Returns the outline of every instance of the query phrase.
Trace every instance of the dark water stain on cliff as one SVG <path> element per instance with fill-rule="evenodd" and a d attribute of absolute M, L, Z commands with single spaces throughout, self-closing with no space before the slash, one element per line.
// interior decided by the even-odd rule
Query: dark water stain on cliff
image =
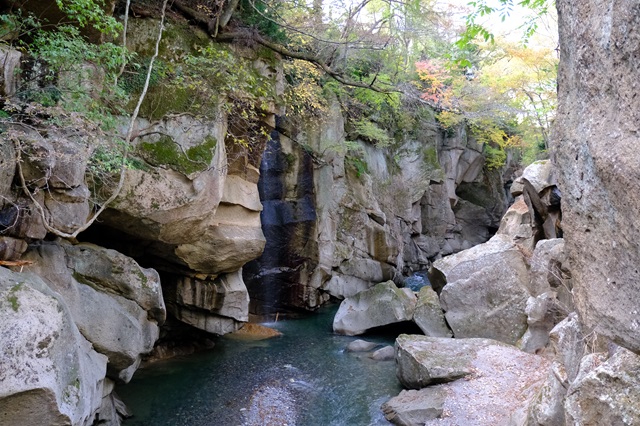
<path fill-rule="evenodd" d="M 278 131 L 273 131 L 262 158 L 258 188 L 263 208 L 261 215 L 262 229 L 266 239 L 266 245 L 262 256 L 244 267 L 243 277 L 250 293 L 251 303 L 250 308 L 253 313 L 262 314 L 284 309 L 304 306 L 304 289 L 301 283 L 301 274 L 314 268 L 317 264 L 316 213 L 313 174 L 313 164 L 311 156 L 303 150 L 296 147 L 292 153 L 284 153 Z"/>

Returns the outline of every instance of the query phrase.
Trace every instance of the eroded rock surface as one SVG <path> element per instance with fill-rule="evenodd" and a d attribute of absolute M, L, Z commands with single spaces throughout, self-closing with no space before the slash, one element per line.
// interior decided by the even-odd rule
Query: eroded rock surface
<path fill-rule="evenodd" d="M 401 423 L 401 418 L 394 424 L 457 425 L 472 425 L 524 424 L 528 408 L 542 385 L 548 368 L 548 362 L 542 357 L 525 353 L 509 345 L 487 339 L 457 339 L 435 338 L 413 335 L 400 335 L 396 341 L 397 375 L 404 387 L 423 390 L 411 394 L 412 405 L 425 408 L 435 406 L 433 410 L 424 411 L 409 409 L 412 423 Z M 445 399 L 441 406 L 438 402 L 443 394 Z M 398 409 L 391 411 L 387 408 L 388 413 L 393 415 Z"/>
<path fill-rule="evenodd" d="M 361 334 L 372 328 L 411 320 L 415 309 L 416 299 L 413 293 L 397 288 L 392 281 L 378 284 L 369 290 L 363 291 L 350 298 L 346 298 L 341 304 L 334 318 L 333 325 L 334 331 L 341 334 L 352 335 Z"/>
<path fill-rule="evenodd" d="M 640 407 L 638 401 L 640 401 L 640 356 L 620 346 L 610 358 L 606 359 L 606 354 L 598 353 L 583 357 L 577 377 L 568 390 L 565 404 L 567 419 L 567 423 L 583 425 L 632 425 L 640 423 Z"/>
<path fill-rule="evenodd" d="M 3 343 L 0 348 L 0 424 L 4 426 L 28 424 L 65 425 L 92 425 L 95 413 L 102 405 L 103 385 L 107 364 L 107 357 L 96 352 L 76 327 L 73 315 L 60 295 L 50 289 L 39 277 L 29 273 L 19 273 L 0 267 L 0 339 Z"/>
<path fill-rule="evenodd" d="M 128 381 L 144 354 L 150 352 L 159 335 L 158 325 L 164 322 L 166 313 L 158 276 L 155 270 L 141 268 L 131 259 L 117 252 L 89 244 L 73 245 L 64 242 L 58 243 L 43 242 L 33 246 L 24 258 L 35 262 L 24 270 L 40 275 L 50 288 L 61 295 L 78 329 L 91 343 L 97 351 L 107 356 L 111 378 Z"/>
<path fill-rule="evenodd" d="M 640 255 L 635 247 L 640 235 L 636 213 L 640 208 L 640 171 L 637 166 L 640 161 L 637 129 L 640 122 L 640 100 L 635 95 L 637 83 L 636 61 L 634 55 L 640 42 L 637 26 L 638 4 L 630 0 L 611 3 L 603 0 L 576 2 L 563 0 L 558 2 L 561 53 L 558 80 L 559 88 L 558 109 L 553 144 L 554 160 L 559 166 L 559 182 L 563 195 L 563 224 L 569 261 L 572 266 L 576 307 L 584 324 L 634 352 L 640 353 L 640 340 L 638 312 L 640 293 L 638 286 Z"/>
<path fill-rule="evenodd" d="M 527 265 L 522 254 L 508 236 L 496 235 L 488 242 L 439 260 L 434 263 L 431 279 L 434 286 L 441 286 L 440 300 L 446 319 L 456 338 L 473 337 L 484 337 L 514 344 L 520 339 L 526 330 L 527 317 L 525 310 L 528 295 L 526 285 L 529 278 Z"/>

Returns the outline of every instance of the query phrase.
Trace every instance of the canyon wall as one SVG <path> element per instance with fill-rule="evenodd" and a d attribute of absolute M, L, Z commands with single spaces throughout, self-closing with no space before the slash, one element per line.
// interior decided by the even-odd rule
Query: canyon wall
<path fill-rule="evenodd" d="M 267 243 L 264 255 L 245 267 L 244 274 L 251 296 L 253 313 L 263 313 L 298 308 L 313 309 L 333 297 L 343 299 L 383 281 L 393 280 L 400 284 L 413 272 L 427 270 L 434 259 L 472 247 L 487 240 L 495 233 L 509 202 L 509 193 L 504 187 L 510 171 L 487 169 L 484 165 L 483 146 L 470 135 L 464 125 L 448 131 L 440 130 L 433 117 L 423 120 L 393 147 L 378 147 L 358 139 L 349 142 L 342 110 L 335 101 L 327 117 L 317 123 L 281 121 L 268 144 L 261 167 L 260 193 L 264 208 L 261 216 Z"/>

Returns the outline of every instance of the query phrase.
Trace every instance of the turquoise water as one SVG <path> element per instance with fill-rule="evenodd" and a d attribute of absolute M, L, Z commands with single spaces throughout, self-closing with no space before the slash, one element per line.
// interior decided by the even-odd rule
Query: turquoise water
<path fill-rule="evenodd" d="M 137 372 L 132 382 L 115 390 L 134 413 L 134 417 L 125 421 L 124 426 L 139 426 L 144 425 L 235 426 L 252 423 L 248 417 L 251 410 L 251 397 L 256 393 L 277 389 L 275 404 L 281 404 L 282 396 L 287 396 L 291 405 L 281 409 L 288 411 L 289 426 L 362 425 L 388 425 L 378 408 L 382 403 L 399 393 L 401 389 L 395 375 L 394 361 L 373 361 L 365 355 L 344 352 L 345 347 L 354 337 L 334 335 L 331 328 L 335 307 L 305 318 L 282 320 L 276 323 L 264 324 L 282 331 L 283 337 L 263 341 L 251 342 L 221 338 L 211 351 L 190 356 L 182 359 L 159 362 Z M 391 336 L 366 336 L 367 340 L 388 344 L 394 344 Z"/>

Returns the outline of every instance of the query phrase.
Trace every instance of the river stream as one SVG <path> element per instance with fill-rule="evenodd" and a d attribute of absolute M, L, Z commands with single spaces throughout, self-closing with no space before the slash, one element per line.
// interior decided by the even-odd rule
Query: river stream
<path fill-rule="evenodd" d="M 248 341 L 220 338 L 212 350 L 183 358 L 159 362 L 137 372 L 132 382 L 116 390 L 135 416 L 125 421 L 124 426 L 176 426 L 180 425 L 197 426 L 284 426 L 328 426 L 389 425 L 380 411 L 380 405 L 400 392 L 401 388 L 396 378 L 394 361 L 373 361 L 366 354 L 345 352 L 346 345 L 357 338 L 333 334 L 331 325 L 336 306 L 301 319 L 289 319 L 267 324 L 283 333 L 281 337 L 259 341 Z M 366 340 L 393 345 L 393 336 L 366 336 Z"/>

